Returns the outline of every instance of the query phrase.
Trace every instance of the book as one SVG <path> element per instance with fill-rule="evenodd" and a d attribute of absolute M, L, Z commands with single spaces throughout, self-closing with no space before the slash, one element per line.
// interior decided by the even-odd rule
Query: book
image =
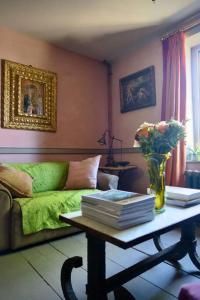
<path fill-rule="evenodd" d="M 196 189 L 184 188 L 182 187 L 166 186 L 166 197 L 172 199 L 186 201 L 193 200 L 199 198 L 200 198 L 200 190 Z"/>
<path fill-rule="evenodd" d="M 137 205 L 148 205 L 148 202 L 152 203 L 155 199 L 155 195 L 144 195 L 136 193 L 120 191 L 121 190 L 110 190 L 108 191 L 104 191 L 94 194 L 93 194 L 82 196 L 82 202 L 87 203 L 93 205 L 105 206 L 105 207 L 119 211 L 124 209 L 128 209 L 133 207 L 137 207 Z M 128 198 L 126 197 L 127 193 L 130 194 Z M 124 195 L 123 199 L 122 195 Z"/>
<path fill-rule="evenodd" d="M 102 223 L 118 229 L 122 229 L 153 220 L 154 216 L 154 209 L 155 195 L 144 195 L 136 193 L 130 192 L 126 192 L 118 190 L 111 190 L 107 191 L 101 192 L 94 194 L 82 196 L 82 201 L 81 203 L 82 215 Z"/>
<path fill-rule="evenodd" d="M 99 197 L 105 200 L 115 201 L 119 201 L 125 199 L 135 197 L 133 196 L 137 195 L 137 193 L 125 191 L 115 189 L 111 189 L 111 190 L 100 192 L 96 194 L 95 193 L 95 197 Z"/>
<path fill-rule="evenodd" d="M 116 221 L 120 222 L 121 221 L 128 220 L 136 218 L 142 217 L 147 214 L 152 212 L 154 210 L 154 206 L 150 207 L 148 207 L 144 210 L 134 210 L 128 211 L 125 213 L 118 215 L 108 211 L 100 210 L 97 208 L 82 204 L 81 207 L 81 208 L 83 215 L 88 214 L 89 214 L 95 217 L 97 215 L 103 219 L 108 217 L 113 220 Z"/>
<path fill-rule="evenodd" d="M 154 209 L 154 199 L 153 197 L 152 201 L 141 202 L 135 203 L 135 205 L 131 207 L 125 208 L 127 207 L 122 207 L 122 209 L 121 209 L 118 207 L 110 207 L 110 206 L 105 204 L 104 202 L 103 204 L 101 203 L 99 204 L 94 202 L 92 203 L 86 201 L 82 201 L 81 203 L 81 207 L 87 209 L 87 207 L 93 208 L 99 211 L 106 212 L 104 213 L 109 213 L 113 215 L 118 216 L 131 213 L 136 213 L 139 211 L 144 211 L 150 209 Z"/>
<path fill-rule="evenodd" d="M 100 223 L 108 225 L 117 229 L 124 229 L 141 224 L 142 223 L 148 222 L 153 220 L 155 215 L 153 211 L 141 217 L 138 217 L 132 218 L 128 220 L 120 221 L 116 219 L 117 220 L 113 220 L 109 217 L 105 217 L 105 215 L 103 219 L 99 214 L 96 214 L 95 216 L 92 213 L 91 215 L 88 211 L 82 215 L 96 221 L 100 222 Z"/>
<path fill-rule="evenodd" d="M 170 205 L 185 207 L 187 207 L 195 205 L 200 204 L 200 198 L 195 199 L 191 200 L 185 200 L 187 201 L 175 199 L 166 198 L 166 203 Z"/>

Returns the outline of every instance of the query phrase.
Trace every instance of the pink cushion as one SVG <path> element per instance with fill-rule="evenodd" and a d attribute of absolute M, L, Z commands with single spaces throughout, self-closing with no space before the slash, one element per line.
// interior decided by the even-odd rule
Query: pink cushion
<path fill-rule="evenodd" d="M 75 162 L 71 161 L 69 164 L 69 169 L 68 176 L 66 184 L 66 188 L 69 189 L 79 189 L 96 188 L 97 182 L 97 173 L 101 156 L 102 155 L 98 155 L 98 156 Z"/>
<path fill-rule="evenodd" d="M 178 299 L 181 300 L 200 300 L 200 284 L 198 283 L 195 283 L 191 284 L 183 285 L 181 288 Z"/>

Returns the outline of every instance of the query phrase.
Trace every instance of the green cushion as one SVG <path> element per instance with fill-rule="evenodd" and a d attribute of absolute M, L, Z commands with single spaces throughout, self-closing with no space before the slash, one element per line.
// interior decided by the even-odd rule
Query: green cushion
<path fill-rule="evenodd" d="M 64 213 L 80 210 L 81 196 L 89 194 L 95 193 L 99 190 L 93 189 L 87 190 L 78 190 L 56 191 L 52 191 L 37 193 L 33 195 L 33 198 L 18 198 L 14 199 L 19 203 L 22 211 L 22 218 L 23 230 L 24 234 L 30 234 L 45 229 L 54 229 L 62 227 L 67 226 L 67 224 L 63 222 L 59 221 L 59 214 Z"/>
<path fill-rule="evenodd" d="M 55 190 L 59 190 L 63 189 L 66 182 L 68 171 L 68 162 L 39 162 L 37 163 L 10 163 L 5 165 L 10 166 L 11 166 L 17 169 L 19 169 L 29 174 L 33 179 L 33 193 L 42 192 Z"/>

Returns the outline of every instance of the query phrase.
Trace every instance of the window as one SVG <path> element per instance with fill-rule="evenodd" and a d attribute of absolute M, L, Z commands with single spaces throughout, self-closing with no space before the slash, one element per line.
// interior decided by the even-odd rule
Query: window
<path fill-rule="evenodd" d="M 187 82 L 187 121 L 186 125 L 187 131 L 187 160 L 199 160 L 200 156 L 200 32 L 187 38 L 186 46 L 186 50 Z"/>

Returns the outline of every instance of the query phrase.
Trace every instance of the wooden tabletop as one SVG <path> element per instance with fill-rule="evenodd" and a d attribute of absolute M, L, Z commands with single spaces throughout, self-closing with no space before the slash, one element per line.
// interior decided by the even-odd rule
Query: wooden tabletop
<path fill-rule="evenodd" d="M 160 234 L 167 232 L 177 227 L 182 223 L 190 219 L 196 218 L 200 218 L 200 204 L 192 207 L 186 208 L 170 206 L 167 205 L 164 213 L 159 214 L 155 215 L 154 220 L 149 222 L 145 223 L 123 230 L 118 230 L 116 229 L 88 218 L 81 215 L 81 211 L 73 213 L 59 215 L 61 220 L 83 230 L 97 236 L 122 248 L 126 249 L 139 243 L 152 238 L 155 233 L 159 235 Z"/>

